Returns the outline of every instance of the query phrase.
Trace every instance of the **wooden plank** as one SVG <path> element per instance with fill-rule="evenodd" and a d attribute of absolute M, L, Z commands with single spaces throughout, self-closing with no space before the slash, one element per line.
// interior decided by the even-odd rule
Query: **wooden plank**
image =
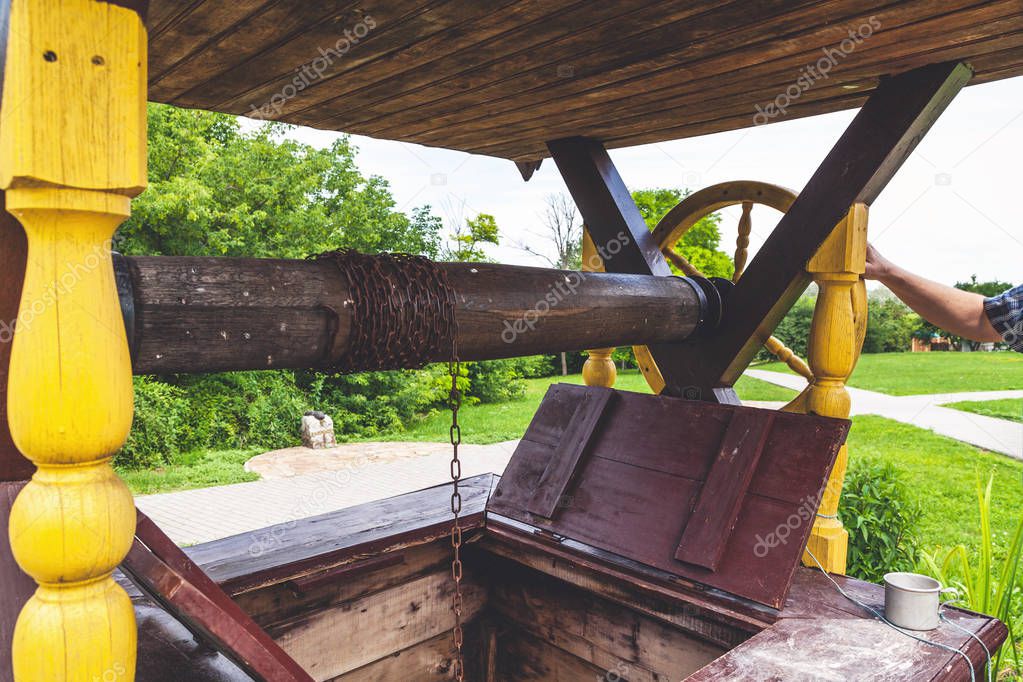
<path fill-rule="evenodd" d="M 324 680 L 333 678 L 450 631 L 455 622 L 451 607 L 454 584 L 448 569 L 324 610 L 301 616 L 289 622 L 276 625 L 270 631 L 284 649 L 305 667 L 316 680 Z M 468 574 L 462 584 L 464 604 L 464 621 L 469 622 L 483 609 L 486 598 L 486 588 L 477 576 Z"/>
<path fill-rule="evenodd" d="M 775 418 L 776 413 L 772 411 L 744 411 L 734 413 L 715 460 L 699 494 L 695 509 L 690 516 L 675 554 L 676 559 L 713 570 L 717 569 L 729 540 Z"/>
<path fill-rule="evenodd" d="M 139 511 L 135 539 L 131 549 L 122 563 L 122 567 L 136 585 L 195 632 L 207 640 L 242 668 L 261 679 L 284 682 L 311 682 L 312 678 L 246 614 L 146 516 Z"/>
<path fill-rule="evenodd" d="M 725 649 L 705 642 L 658 620 L 604 599 L 593 593 L 514 564 L 495 568 L 489 606 L 500 623 L 512 625 L 546 642 L 605 670 L 628 672 L 623 676 L 631 682 L 656 682 L 662 680 L 680 680 L 725 653 Z"/>
<path fill-rule="evenodd" d="M 578 468 L 600 422 L 615 392 L 610 389 L 595 389 L 587 392 L 581 396 L 574 414 L 565 431 L 527 506 L 528 511 L 549 518 L 554 518 L 577 472 Z"/>
<path fill-rule="evenodd" d="M 744 97 L 743 107 L 753 119 L 755 103 L 770 101 L 792 84 L 800 69 L 817 63 L 823 52 L 865 25 L 882 27 L 856 47 L 854 58 L 840 59 L 817 85 L 850 85 L 847 71 L 861 71 L 865 63 L 879 64 L 879 75 L 900 71 L 886 66 L 894 54 L 929 51 L 928 42 L 947 47 L 948 34 L 955 32 L 960 44 L 971 42 L 974 33 L 985 35 L 1004 28 L 991 25 L 991 20 L 1019 13 L 1018 3 L 1008 0 L 977 6 L 976 0 L 956 0 L 943 6 L 947 13 L 935 17 L 933 3 L 923 0 L 893 4 L 874 3 L 866 5 L 858 0 L 843 0 L 793 9 L 780 16 L 716 34 L 670 53 L 590 76 L 582 74 L 552 87 L 530 91 L 532 104 L 524 106 L 517 90 L 481 106 L 464 108 L 447 115 L 427 117 L 393 133 L 396 138 L 414 137 L 421 142 L 454 146 L 473 143 L 476 150 L 488 148 L 478 143 L 488 135 L 494 147 L 524 138 L 554 139 L 587 131 L 588 136 L 605 139 L 593 131 L 612 126 L 615 138 L 623 135 L 617 121 L 639 121 L 642 117 L 661 111 L 677 125 L 682 115 L 687 125 L 692 124 L 692 106 L 725 97 Z M 773 89 L 769 97 L 753 96 L 754 91 Z M 816 88 L 811 88 L 798 99 L 814 98 Z M 954 57 L 933 57 L 922 63 L 945 61 Z M 911 30 L 913 37 L 907 46 L 906 33 Z"/>
<path fill-rule="evenodd" d="M 751 358 L 808 284 L 804 266 L 854 202 L 871 203 L 954 97 L 972 76 L 971 69 L 960 63 L 932 65 L 886 80 L 874 93 L 833 148 L 756 255 L 731 294 L 720 329 L 709 337 L 695 339 L 662 360 L 655 356 L 659 369 L 684 385 L 699 387 L 703 394 L 711 397 L 714 388 L 733 385 Z"/>
<path fill-rule="evenodd" d="M 558 682 L 577 682 L 581 680 L 604 680 L 610 672 L 587 662 L 517 628 L 508 628 L 498 652 L 498 678 L 504 680 Z"/>
<path fill-rule="evenodd" d="M 454 661 L 452 639 L 450 633 L 444 633 L 403 650 L 395 652 L 379 660 L 334 678 L 329 682 L 379 682 L 390 681 L 417 682 L 447 682 L 452 679 L 451 670 Z M 482 623 L 478 621 L 466 626 L 465 641 L 467 680 L 480 679 L 471 674 L 477 663 L 479 640 L 478 631 Z"/>
<path fill-rule="evenodd" d="M 724 425 L 737 413 L 758 411 L 667 397 L 618 392 L 615 408 L 595 437 L 584 466 L 580 467 L 570 503 L 560 506 L 555 521 L 528 511 L 536 482 L 550 463 L 556 448 L 533 440 L 534 427 L 543 427 L 541 439 L 548 440 L 555 432 L 547 423 L 549 410 L 567 420 L 565 403 L 575 404 L 591 388 L 563 385 L 548 393 L 524 438 L 520 442 L 487 507 L 489 511 L 650 566 L 689 581 L 726 591 L 773 607 L 780 607 L 809 532 L 820 494 L 849 426 L 847 421 L 784 413 L 769 413 L 774 417 L 750 485 L 733 522 L 734 507 L 718 510 L 728 516 L 720 527 L 735 526 L 715 571 L 674 557 L 697 502 L 697 497 L 717 457 L 724 435 Z M 707 426 L 720 435 L 710 442 L 699 435 Z M 788 521 L 795 514 L 798 524 Z"/>
<path fill-rule="evenodd" d="M 424 544 L 448 535 L 451 527 L 450 484 L 444 484 L 423 490 L 293 522 L 281 524 L 185 549 L 186 553 L 232 596 L 361 559 L 367 555 Z M 467 479 L 461 485 L 463 500 L 462 526 L 467 535 L 482 527 L 485 503 L 490 494 L 493 474 L 485 474 Z M 381 519 L 389 519 L 388 524 L 381 524 Z"/>

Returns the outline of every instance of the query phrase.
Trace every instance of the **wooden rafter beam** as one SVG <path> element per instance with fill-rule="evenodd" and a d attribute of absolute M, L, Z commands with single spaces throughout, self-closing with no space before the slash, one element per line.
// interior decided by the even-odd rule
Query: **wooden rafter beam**
<path fill-rule="evenodd" d="M 931 65 L 885 79 L 849 125 L 760 250 L 730 296 L 720 328 L 712 336 L 696 340 L 672 356 L 671 372 L 706 390 L 734 384 L 769 335 L 805 289 L 809 281 L 805 266 L 854 203 L 872 203 L 958 92 L 969 82 L 973 72 L 969 66 L 957 62 Z"/>
<path fill-rule="evenodd" d="M 669 265 L 603 145 L 596 141 L 577 137 L 548 142 L 548 147 L 578 207 L 606 271 L 612 273 L 635 273 L 662 276 L 673 275 Z M 701 399 L 703 389 L 672 369 L 681 346 L 674 344 L 652 344 L 648 347 L 665 381 L 663 393 Z M 739 403 L 734 391 L 727 389 L 716 398 L 718 402 Z"/>
<path fill-rule="evenodd" d="M 730 389 L 775 327 L 809 284 L 805 265 L 854 203 L 871 204 L 961 88 L 968 83 L 974 71 L 964 63 L 952 62 L 926 66 L 883 80 L 826 157 L 754 259 L 727 301 L 722 323 L 715 333 L 674 345 L 650 349 L 671 393 L 686 393 L 725 402 L 735 400 Z M 596 142 L 577 138 L 549 143 L 551 153 L 595 238 L 606 243 L 624 229 L 637 243 L 609 261 L 608 271 L 666 274 L 667 265 L 639 219 L 639 214 L 604 149 Z"/>

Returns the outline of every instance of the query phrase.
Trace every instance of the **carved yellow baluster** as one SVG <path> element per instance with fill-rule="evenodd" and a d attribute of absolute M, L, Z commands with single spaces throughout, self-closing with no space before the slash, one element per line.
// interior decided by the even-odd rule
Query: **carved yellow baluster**
<path fill-rule="evenodd" d="M 40 584 L 22 611 L 15 629 L 12 653 L 15 678 L 20 681 L 133 680 L 136 651 L 135 621 L 131 601 L 110 577 L 132 543 L 135 515 L 131 493 L 110 467 L 110 459 L 126 438 L 132 419 L 131 365 L 110 262 L 110 237 L 129 212 L 130 199 L 145 188 L 146 36 L 140 17 L 130 9 L 94 0 L 12 0 L 0 126 L 0 184 L 6 191 L 6 207 L 25 227 L 29 244 L 28 265 L 10 366 L 8 401 L 10 430 L 19 449 L 39 467 L 14 504 L 9 527 L 12 550 L 20 566 Z"/>
<path fill-rule="evenodd" d="M 587 386 L 598 386 L 612 388 L 616 382 L 617 372 L 614 362 L 611 358 L 614 348 L 604 348 L 586 351 L 588 355 L 582 370 L 584 382 Z M 602 260 L 587 230 L 584 225 L 583 232 L 582 267 L 583 272 L 603 272 L 604 268 Z"/>
<path fill-rule="evenodd" d="M 867 236 L 867 205 L 856 203 L 807 266 L 819 289 L 808 345 L 808 359 L 814 378 L 806 392 L 798 399 L 804 411 L 825 416 L 847 418 L 850 412 L 850 401 L 846 382 L 856 365 L 862 345 L 867 313 L 864 283 L 859 277 L 864 271 Z M 818 558 L 827 571 L 844 574 L 846 568 L 848 533 L 836 516 L 847 463 L 847 447 L 843 446 L 840 452 L 824 493 L 808 545 L 809 550 Z M 816 565 L 804 554 L 804 564 Z"/>
<path fill-rule="evenodd" d="M 738 234 L 736 242 L 736 248 L 733 260 L 734 266 L 733 282 L 737 282 L 744 271 L 748 260 L 748 250 L 752 225 L 751 220 L 751 211 L 754 203 L 750 201 L 744 201 L 742 204 L 742 213 L 738 225 Z"/>

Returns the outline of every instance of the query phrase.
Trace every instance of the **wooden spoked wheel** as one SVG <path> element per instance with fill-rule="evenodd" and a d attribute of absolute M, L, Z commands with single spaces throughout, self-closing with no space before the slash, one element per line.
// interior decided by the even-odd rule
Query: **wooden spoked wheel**
<path fill-rule="evenodd" d="M 674 248 L 684 234 L 703 218 L 729 206 L 741 205 L 742 213 L 739 222 L 734 258 L 735 270 L 732 281 L 739 281 L 748 261 L 749 239 L 752 227 L 751 212 L 754 205 L 761 204 L 783 213 L 787 212 L 797 196 L 793 191 L 776 185 L 754 181 L 736 181 L 710 186 L 688 196 L 665 215 L 654 229 L 653 234 L 666 258 L 688 277 L 704 275 Z M 813 380 L 813 375 L 808 365 L 773 335 L 764 344 L 770 352 L 809 382 Z M 638 364 L 652 390 L 659 393 L 666 385 L 646 346 L 635 346 L 634 350 Z"/>

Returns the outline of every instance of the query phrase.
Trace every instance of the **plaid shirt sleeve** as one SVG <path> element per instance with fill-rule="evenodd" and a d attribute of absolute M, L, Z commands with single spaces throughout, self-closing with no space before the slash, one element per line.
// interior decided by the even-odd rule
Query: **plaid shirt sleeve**
<path fill-rule="evenodd" d="M 984 304 L 985 311 L 992 325 L 1002 336 L 1005 342 L 1015 351 L 1023 352 L 1023 285 L 1020 285 L 997 296 L 986 298 Z"/>

